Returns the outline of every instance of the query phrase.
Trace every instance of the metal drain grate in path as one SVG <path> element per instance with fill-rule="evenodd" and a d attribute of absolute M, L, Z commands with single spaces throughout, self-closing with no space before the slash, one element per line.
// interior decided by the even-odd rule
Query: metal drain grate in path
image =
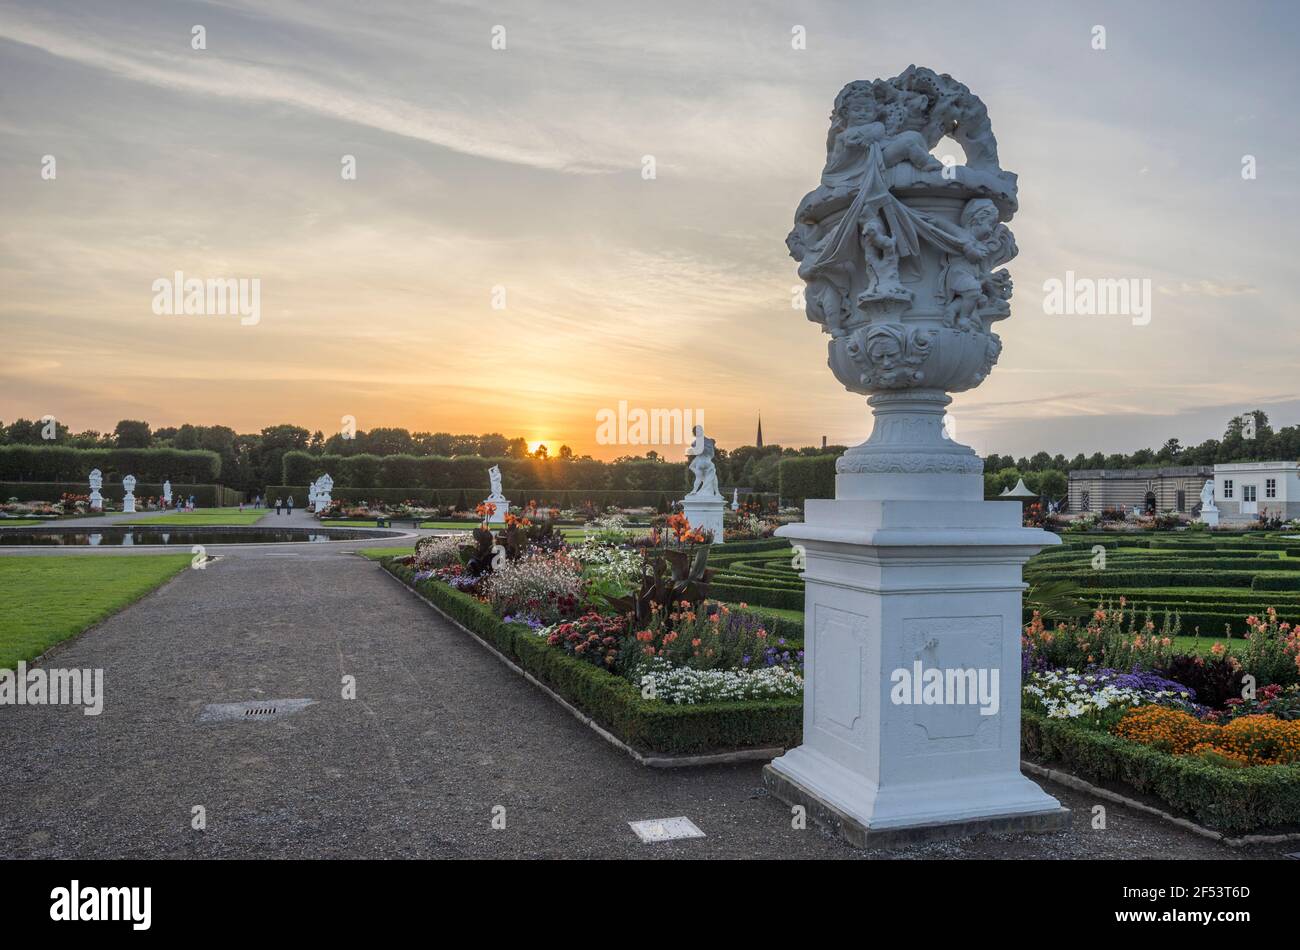
<path fill-rule="evenodd" d="M 199 723 L 237 721 L 263 721 L 282 718 L 300 712 L 317 701 L 309 699 L 297 698 L 295 699 L 261 700 L 231 703 L 210 704 L 203 707 L 197 719 Z"/>

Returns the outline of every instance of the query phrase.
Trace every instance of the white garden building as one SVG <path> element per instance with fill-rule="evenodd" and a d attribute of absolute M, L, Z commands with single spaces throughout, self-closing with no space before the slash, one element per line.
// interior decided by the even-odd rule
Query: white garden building
<path fill-rule="evenodd" d="M 1215 502 L 1223 518 L 1229 520 L 1253 520 L 1260 514 L 1278 515 L 1287 519 L 1300 517 L 1300 467 L 1296 461 L 1282 462 L 1262 462 L 1224 463 L 1214 465 Z"/>

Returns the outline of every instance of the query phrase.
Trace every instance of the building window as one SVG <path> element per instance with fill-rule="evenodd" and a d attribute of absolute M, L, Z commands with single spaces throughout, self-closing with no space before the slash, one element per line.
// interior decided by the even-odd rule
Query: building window
<path fill-rule="evenodd" d="M 1090 494 L 1089 490 L 1083 490 L 1081 494 L 1081 510 L 1086 511 L 1091 511 Z"/>
<path fill-rule="evenodd" d="M 1242 500 L 1247 503 L 1256 501 L 1256 486 L 1252 484 L 1243 485 L 1243 495 Z"/>
<path fill-rule="evenodd" d="M 1223 484 L 1223 499 L 1233 499 L 1233 490 L 1234 484 L 1232 480 L 1225 480 Z"/>
<path fill-rule="evenodd" d="M 1176 510 L 1180 512 L 1186 511 L 1186 493 L 1183 489 L 1176 492 Z"/>
<path fill-rule="evenodd" d="M 1277 498 L 1277 486 L 1276 479 L 1270 478 L 1265 481 L 1265 490 L 1266 498 Z"/>

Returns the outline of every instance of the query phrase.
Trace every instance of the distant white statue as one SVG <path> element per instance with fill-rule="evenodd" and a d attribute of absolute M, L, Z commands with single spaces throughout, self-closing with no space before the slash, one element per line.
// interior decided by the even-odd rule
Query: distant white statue
<path fill-rule="evenodd" d="M 1199 521 L 1210 526 L 1217 526 L 1219 522 L 1219 510 L 1214 503 L 1214 480 L 1207 480 L 1203 485 L 1200 495 L 1201 499 L 1201 511 L 1198 517 Z"/>
<path fill-rule="evenodd" d="M 172 488 L 169 480 L 165 480 L 163 485 L 162 494 L 164 506 L 170 508 L 172 505 Z"/>
<path fill-rule="evenodd" d="M 308 507 L 319 512 L 320 508 L 317 506 L 318 490 L 318 485 L 319 479 L 311 482 L 308 488 Z"/>
<path fill-rule="evenodd" d="M 132 475 L 128 475 L 123 478 L 122 483 L 124 492 L 123 509 L 123 513 L 133 513 L 136 511 L 134 491 L 136 484 L 136 478 Z"/>
<path fill-rule="evenodd" d="M 738 488 L 733 488 L 733 498 L 732 502 L 731 507 L 733 511 L 737 511 L 739 508 L 738 492 Z"/>
<path fill-rule="evenodd" d="M 100 470 L 96 468 L 89 473 L 89 484 L 90 488 L 89 503 L 91 510 L 103 510 L 103 498 L 101 493 L 102 483 L 102 474 Z"/>
<path fill-rule="evenodd" d="M 489 470 L 489 475 L 491 494 L 483 503 L 493 507 L 493 511 L 488 517 L 489 523 L 503 523 L 508 512 L 510 503 L 504 496 L 502 490 L 502 474 L 498 465 L 493 465 Z"/>
<path fill-rule="evenodd" d="M 688 467 L 694 476 L 694 483 L 689 496 L 721 499 L 715 465 L 713 460 L 716 450 L 716 440 L 705 437 L 702 425 L 695 425 L 694 430 L 694 438 L 687 454 L 692 456 Z"/>
<path fill-rule="evenodd" d="M 726 502 L 719 490 L 715 463 L 716 441 L 705 436 L 702 425 L 695 425 L 693 432 L 693 441 L 686 451 L 690 459 L 688 467 L 694 477 L 693 489 L 682 501 L 683 513 L 692 527 L 703 529 L 712 534 L 714 544 L 724 544 L 723 512 Z"/>
<path fill-rule="evenodd" d="M 323 474 L 314 482 L 315 496 L 315 510 L 319 512 L 328 509 L 332 504 L 331 492 L 334 484 L 331 475 Z"/>

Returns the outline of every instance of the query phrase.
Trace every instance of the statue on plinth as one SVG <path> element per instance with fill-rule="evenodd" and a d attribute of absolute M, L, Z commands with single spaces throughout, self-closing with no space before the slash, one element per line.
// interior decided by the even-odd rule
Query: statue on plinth
<path fill-rule="evenodd" d="M 1201 508 L 1198 518 L 1200 522 L 1212 527 L 1219 525 L 1219 510 L 1214 502 L 1214 480 L 1206 480 L 1200 492 Z"/>
<path fill-rule="evenodd" d="M 490 484 L 490 496 L 484 501 L 484 505 L 491 505 L 493 510 L 487 519 L 488 523 L 503 523 L 509 510 L 510 503 L 504 496 L 502 490 L 502 474 L 498 465 L 492 465 L 488 471 Z"/>
<path fill-rule="evenodd" d="M 724 540 L 723 510 L 726 503 L 719 490 L 718 478 L 714 459 L 716 451 L 716 440 L 706 437 L 702 425 L 696 425 L 693 430 L 693 440 L 686 453 L 690 459 L 688 469 L 694 477 L 692 489 L 682 501 L 683 513 L 692 527 L 708 531 L 712 534 L 713 543 L 722 544 Z"/>
<path fill-rule="evenodd" d="M 134 491 L 137 483 L 136 478 L 131 475 L 123 477 L 122 484 L 124 492 L 123 509 L 123 513 L 133 513 L 136 511 Z"/>
<path fill-rule="evenodd" d="M 950 394 L 978 387 L 995 365 L 1003 348 L 993 325 L 1011 315 L 1012 280 L 1004 265 L 1018 253 L 1008 223 L 1018 208 L 1016 175 L 1002 170 L 987 110 L 963 83 L 929 69 L 911 66 L 894 78 L 849 82 L 835 99 L 820 184 L 800 202 L 786 244 L 806 285 L 806 316 L 830 336 L 828 367 L 849 391 L 866 395 L 875 419 L 870 437 L 836 459 L 835 499 L 806 499 L 803 522 L 776 529 L 798 553 L 804 580 L 805 678 L 802 743 L 766 765 L 763 779 L 775 796 L 817 818 L 857 845 L 968 834 L 975 830 L 1055 830 L 1068 823 L 1068 811 L 1020 772 L 1022 566 L 1032 554 L 1061 540 L 1047 531 L 1023 526 L 1020 507 L 984 500 L 982 462 L 973 450 L 946 436 L 943 421 Z M 968 691 L 934 700 L 891 684 L 981 682 L 982 707 Z M 946 135 L 963 147 L 965 166 L 929 154 Z"/>
<path fill-rule="evenodd" d="M 89 473 L 89 485 L 90 489 L 89 500 L 89 507 L 91 510 L 102 511 L 103 507 L 103 498 L 101 492 L 103 481 L 102 474 L 100 470 L 96 468 Z"/>

